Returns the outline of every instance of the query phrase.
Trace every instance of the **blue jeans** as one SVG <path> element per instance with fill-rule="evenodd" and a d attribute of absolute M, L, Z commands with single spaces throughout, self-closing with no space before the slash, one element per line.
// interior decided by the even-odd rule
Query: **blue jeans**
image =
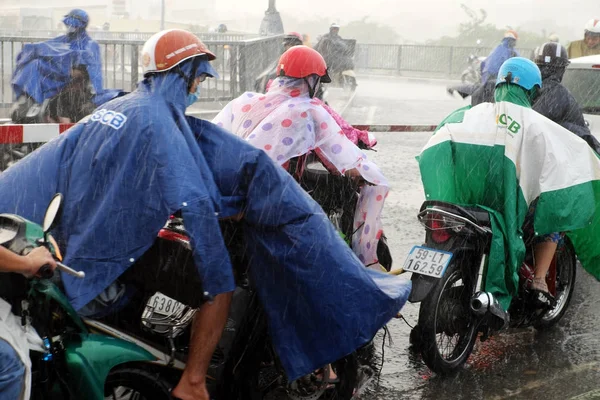
<path fill-rule="evenodd" d="M 19 357 L 13 348 L 4 340 L 0 339 L 0 399 L 5 400 L 15 400 L 19 399 L 23 389 L 25 368 Z"/>

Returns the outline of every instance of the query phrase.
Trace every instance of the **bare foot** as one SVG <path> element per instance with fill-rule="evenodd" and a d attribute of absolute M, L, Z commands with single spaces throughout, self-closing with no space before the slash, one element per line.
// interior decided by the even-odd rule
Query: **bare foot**
<path fill-rule="evenodd" d="M 209 394 L 207 390 L 205 382 L 203 381 L 200 383 L 194 383 L 190 382 L 186 375 L 184 374 L 179 382 L 177 386 L 172 392 L 172 396 L 181 400 L 210 400 Z"/>

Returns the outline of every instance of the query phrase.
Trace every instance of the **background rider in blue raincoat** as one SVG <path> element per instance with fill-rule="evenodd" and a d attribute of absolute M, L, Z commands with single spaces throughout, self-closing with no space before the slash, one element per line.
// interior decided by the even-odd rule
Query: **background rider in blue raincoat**
<path fill-rule="evenodd" d="M 339 236 L 321 209 L 293 180 L 265 154 L 210 123 L 184 117 L 185 108 L 198 98 L 198 84 L 207 76 L 216 74 L 208 62 L 213 56 L 195 36 L 182 30 L 168 30 L 153 36 L 144 46 L 142 58 L 146 78 L 134 93 L 106 104 L 88 119 L 38 150 L 0 175 L 0 189 L 7 188 L 0 197 L 0 212 L 13 212 L 35 221 L 41 221 L 44 207 L 55 192 L 62 192 L 65 200 L 62 220 L 53 234 L 66 246 L 65 263 L 86 272 L 86 280 L 78 281 L 63 274 L 63 281 L 69 298 L 78 310 L 87 305 L 135 263 L 153 243 L 159 230 L 171 214 L 180 210 L 190 237 L 197 271 L 170 270 L 182 292 L 178 300 L 200 309 L 195 318 L 188 362 L 181 380 L 173 394 L 182 399 L 208 399 L 205 384 L 205 374 L 212 354 L 224 326 L 234 284 L 231 264 L 219 226 L 219 219 L 241 218 L 251 261 L 250 270 L 266 312 L 274 345 L 290 381 L 349 354 L 367 342 L 404 305 L 410 289 L 409 281 L 366 269 Z"/>
<path fill-rule="evenodd" d="M 68 29 L 68 33 L 40 43 L 25 44 L 17 57 L 15 69 L 11 82 L 16 102 L 11 113 L 13 120 L 18 123 L 41 122 L 27 120 L 26 116 L 32 104 L 43 105 L 47 99 L 54 104 L 49 107 L 53 110 L 50 116 L 56 122 L 61 122 L 58 117 L 65 117 L 75 122 L 92 109 L 120 95 L 120 90 L 103 90 L 102 65 L 100 46 L 85 32 L 90 20 L 87 13 L 79 9 L 74 9 L 66 15 L 63 21 Z"/>
<path fill-rule="evenodd" d="M 519 52 L 515 48 L 518 37 L 517 31 L 512 30 L 506 31 L 502 41 L 481 64 L 482 74 L 481 86 L 472 94 L 472 105 L 480 104 L 490 98 L 493 98 L 493 94 L 495 89 L 495 81 L 499 70 L 502 64 L 510 58 L 519 56 Z"/>

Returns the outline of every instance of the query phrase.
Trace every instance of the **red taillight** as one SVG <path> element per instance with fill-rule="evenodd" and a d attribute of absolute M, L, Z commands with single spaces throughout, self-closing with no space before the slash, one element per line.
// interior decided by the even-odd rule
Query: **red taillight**
<path fill-rule="evenodd" d="M 592 68 L 595 69 L 600 69 L 600 64 L 595 64 L 597 65 L 592 65 Z"/>
<path fill-rule="evenodd" d="M 437 243 L 443 243 L 449 240 L 451 236 L 451 235 L 447 230 L 443 229 L 439 230 L 436 230 L 432 231 L 431 236 L 433 241 Z"/>
<path fill-rule="evenodd" d="M 446 229 L 446 225 L 444 221 L 442 216 L 438 214 L 429 214 L 427 220 L 427 226 L 431 232 L 431 237 L 434 242 L 439 243 L 443 243 L 447 241 L 451 238 L 451 233 Z"/>
<path fill-rule="evenodd" d="M 182 242 L 189 245 L 189 237 L 185 235 L 178 233 L 168 229 L 161 229 L 158 234 L 159 238 L 171 241 Z"/>

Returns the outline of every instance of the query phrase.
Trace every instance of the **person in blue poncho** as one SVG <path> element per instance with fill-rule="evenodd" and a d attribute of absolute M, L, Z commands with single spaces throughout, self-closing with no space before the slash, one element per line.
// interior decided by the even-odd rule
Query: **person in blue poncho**
<path fill-rule="evenodd" d="M 519 52 L 515 48 L 518 37 L 517 31 L 512 30 L 507 30 L 501 43 L 499 44 L 481 64 L 482 75 L 481 84 L 472 94 L 471 102 L 473 106 L 484 102 L 493 97 L 495 86 L 496 77 L 501 66 L 504 62 L 510 58 L 519 56 Z"/>
<path fill-rule="evenodd" d="M 515 48 L 518 37 L 517 31 L 512 30 L 507 30 L 501 42 L 482 63 L 482 84 L 484 84 L 490 79 L 495 80 L 496 77 L 501 66 L 507 59 L 519 56 L 519 52 Z"/>
<path fill-rule="evenodd" d="M 29 111 L 33 104 L 45 106 L 45 102 L 50 101 L 50 122 L 75 122 L 99 105 L 117 96 L 120 91 L 110 90 L 103 90 L 102 65 L 100 46 L 85 32 L 89 22 L 89 16 L 84 10 L 74 9 L 65 16 L 63 22 L 68 29 L 67 34 L 39 43 L 25 44 L 17 57 L 15 70 L 11 82 L 16 102 L 11 113 L 13 121 L 19 123 L 45 122 L 42 117 L 35 120 L 26 119 L 33 114 Z M 68 117 L 69 121 L 59 119 Z"/>
<path fill-rule="evenodd" d="M 0 175 L 0 212 L 15 213 L 33 221 L 42 221 L 45 206 L 57 191 L 64 195 L 64 206 L 61 221 L 53 233 L 65 248 L 65 263 L 86 273 L 84 281 L 62 274 L 65 290 L 74 308 L 84 313 L 93 312 L 95 299 L 127 272 L 135 271 L 154 280 L 151 287 L 176 284 L 179 290 L 176 300 L 199 309 L 193 324 L 187 366 L 173 395 L 182 399 L 208 399 L 205 380 L 207 368 L 226 321 L 232 292 L 235 288 L 231 261 L 218 222 L 225 219 L 241 220 L 247 247 L 251 250 L 249 267 L 267 316 L 273 344 L 290 381 L 349 354 L 372 339 L 376 332 L 402 308 L 410 290 L 410 281 L 366 269 L 337 233 L 321 209 L 285 171 L 272 162 L 266 154 L 210 123 L 185 116 L 185 109 L 199 98 L 199 82 L 216 73 L 208 61 L 215 57 L 196 36 L 183 30 L 167 30 L 154 35 L 144 46 L 141 59 L 146 77 L 132 94 L 109 102 L 90 117 L 41 148 Z M 168 217 L 180 211 L 190 238 L 195 269 L 186 271 L 171 267 L 165 272 L 140 270 L 137 262 L 152 245 Z"/>

